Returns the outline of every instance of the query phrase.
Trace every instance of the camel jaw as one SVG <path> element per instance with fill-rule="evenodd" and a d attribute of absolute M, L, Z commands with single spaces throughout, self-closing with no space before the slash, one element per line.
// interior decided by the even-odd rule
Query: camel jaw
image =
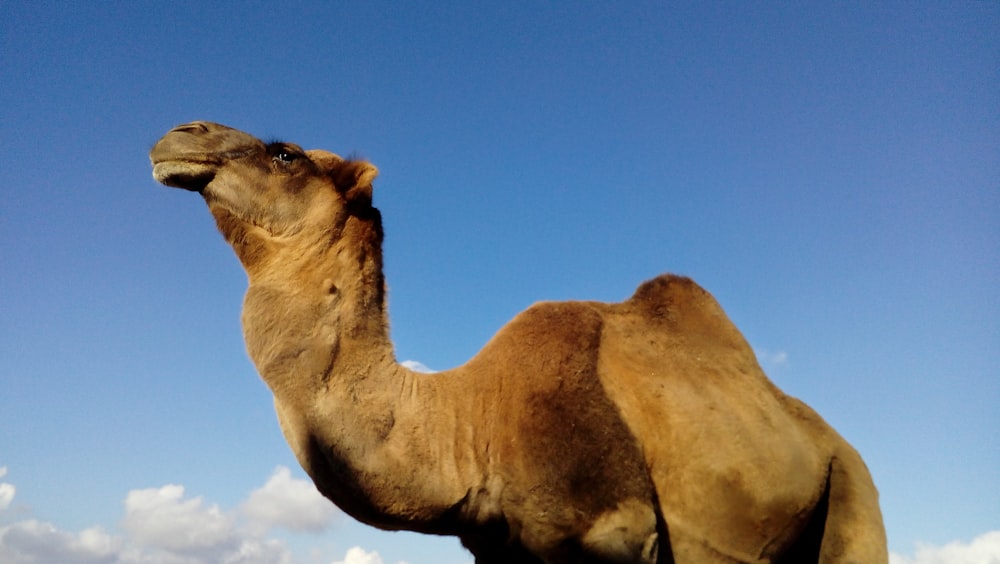
<path fill-rule="evenodd" d="M 153 163 L 153 177 L 159 182 L 167 186 L 180 188 L 201 193 L 214 178 L 216 173 L 216 166 L 212 164 L 187 161 L 166 161 Z"/>

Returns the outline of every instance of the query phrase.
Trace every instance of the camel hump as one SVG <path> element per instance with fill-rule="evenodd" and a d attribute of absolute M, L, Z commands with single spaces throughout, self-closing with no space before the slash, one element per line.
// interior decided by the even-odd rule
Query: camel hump
<path fill-rule="evenodd" d="M 670 274 L 664 274 L 641 284 L 626 304 L 632 312 L 640 314 L 650 322 L 659 325 L 665 325 L 675 330 L 691 334 L 713 335 L 717 339 L 742 343 L 744 339 L 712 295 L 688 277 Z"/>
<path fill-rule="evenodd" d="M 674 318 L 684 310 L 699 309 L 704 308 L 721 311 L 720 307 L 713 297 L 709 293 L 688 277 L 671 274 L 664 274 L 640 284 L 629 302 L 659 317 Z"/>

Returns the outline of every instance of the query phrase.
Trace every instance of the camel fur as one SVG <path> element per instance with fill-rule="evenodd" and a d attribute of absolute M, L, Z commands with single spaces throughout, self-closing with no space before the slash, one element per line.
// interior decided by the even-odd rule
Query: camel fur
<path fill-rule="evenodd" d="M 372 204 L 373 164 L 287 143 L 265 143 L 241 131 L 209 122 L 192 122 L 170 130 L 149 154 L 159 183 L 199 192 L 249 276 L 242 317 L 248 353 L 273 394 L 280 426 L 293 452 L 320 492 L 353 517 L 379 528 L 458 536 L 479 563 L 774 563 L 778 562 L 885 563 L 889 559 L 876 488 L 859 454 L 811 408 L 778 390 L 762 372 L 750 347 L 711 295 L 689 279 L 668 274 L 649 280 L 623 303 L 571 302 L 534 304 L 501 329 L 474 358 L 455 370 L 419 375 L 396 362 L 389 332 L 381 247 L 383 236 L 380 214 Z"/>

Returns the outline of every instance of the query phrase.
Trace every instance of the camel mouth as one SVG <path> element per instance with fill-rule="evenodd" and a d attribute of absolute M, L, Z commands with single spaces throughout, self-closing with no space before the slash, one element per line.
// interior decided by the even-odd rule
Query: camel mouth
<path fill-rule="evenodd" d="M 216 173 L 215 166 L 205 163 L 186 161 L 166 161 L 153 164 L 153 177 L 159 182 L 167 186 L 180 188 L 201 193 L 214 178 Z"/>

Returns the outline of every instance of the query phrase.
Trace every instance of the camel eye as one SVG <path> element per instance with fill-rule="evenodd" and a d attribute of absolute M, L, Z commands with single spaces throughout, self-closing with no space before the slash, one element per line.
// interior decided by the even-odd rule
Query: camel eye
<path fill-rule="evenodd" d="M 267 151 L 271 156 L 273 162 L 282 165 L 288 165 L 304 156 L 301 151 L 294 147 L 284 143 L 278 142 L 274 142 L 267 145 Z"/>
<path fill-rule="evenodd" d="M 279 161 L 284 164 L 288 164 L 292 162 L 300 157 L 300 155 L 289 151 L 284 150 L 280 150 L 274 154 L 273 159 Z"/>

